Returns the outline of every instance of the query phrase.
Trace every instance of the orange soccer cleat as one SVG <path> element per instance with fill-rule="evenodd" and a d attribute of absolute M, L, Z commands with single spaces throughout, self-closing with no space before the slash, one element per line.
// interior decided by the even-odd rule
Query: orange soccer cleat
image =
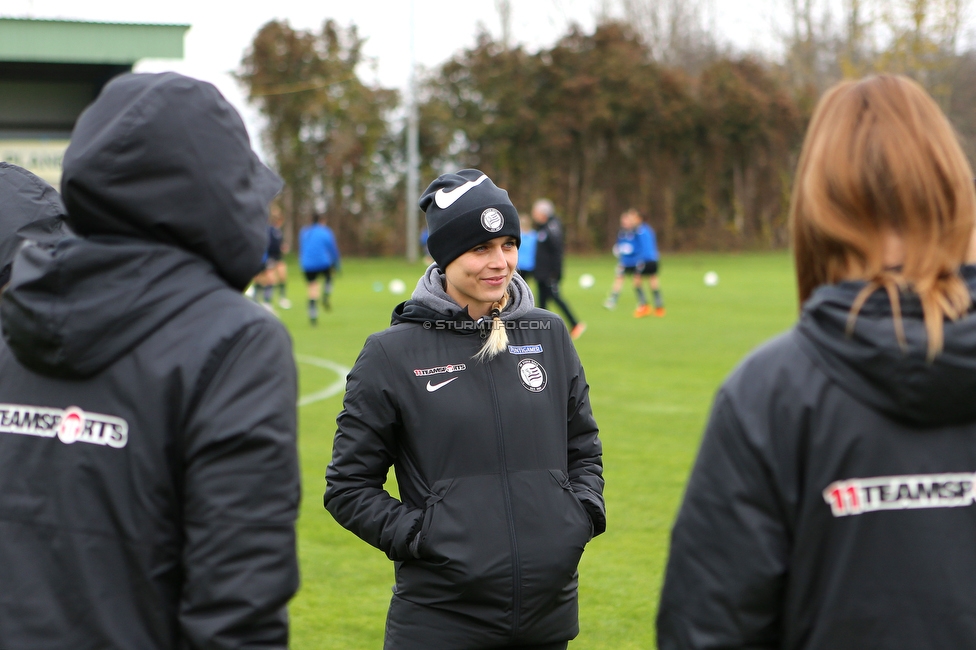
<path fill-rule="evenodd" d="M 634 318 L 641 318 L 646 317 L 651 315 L 651 310 L 650 306 L 645 304 L 640 306 L 636 308 L 633 314 Z"/>
<path fill-rule="evenodd" d="M 657 307 L 654 312 L 655 317 L 664 317 L 666 312 L 664 307 Z"/>
<path fill-rule="evenodd" d="M 581 322 L 573 327 L 570 333 L 572 340 L 577 340 L 585 331 L 587 327 L 585 323 Z"/>

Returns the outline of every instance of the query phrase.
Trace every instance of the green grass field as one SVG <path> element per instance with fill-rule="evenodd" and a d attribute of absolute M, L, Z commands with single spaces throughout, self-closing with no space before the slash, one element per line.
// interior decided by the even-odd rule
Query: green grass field
<path fill-rule="evenodd" d="M 613 313 L 601 307 L 612 280 L 614 260 L 609 257 L 569 259 L 563 292 L 588 330 L 576 344 L 590 383 L 593 408 L 604 445 L 608 531 L 590 543 L 581 562 L 581 635 L 569 646 L 574 649 L 654 648 L 654 623 L 670 529 L 716 388 L 739 360 L 759 343 L 788 328 L 797 316 L 791 261 L 786 253 L 726 255 L 697 254 L 665 257 L 661 278 L 667 317 L 633 319 L 634 293 L 626 289 Z M 342 393 L 300 407 L 300 444 L 304 491 L 299 530 L 302 588 L 291 605 L 293 649 L 381 649 L 385 616 L 391 593 L 393 567 L 383 554 L 339 527 L 321 505 L 325 476 Z M 424 267 L 393 260 L 349 260 L 335 283 L 332 312 L 322 314 L 317 328 L 310 327 L 305 314 L 304 281 L 292 265 L 289 292 L 294 308 L 278 312 L 291 331 L 299 359 L 301 395 L 311 395 L 337 382 L 336 371 L 314 364 L 312 357 L 351 367 L 368 334 L 387 327 L 393 305 L 408 296 Z M 395 297 L 386 287 L 393 277 L 405 281 L 408 293 Z M 586 291 L 576 281 L 583 272 L 596 276 L 596 286 Z M 710 269 L 720 274 L 719 285 L 706 288 L 701 278 Z"/>

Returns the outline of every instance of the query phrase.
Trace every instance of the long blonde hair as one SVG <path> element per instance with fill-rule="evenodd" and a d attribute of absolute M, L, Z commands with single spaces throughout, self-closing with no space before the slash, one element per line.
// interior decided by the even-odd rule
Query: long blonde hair
<path fill-rule="evenodd" d="M 972 172 L 949 121 L 928 94 L 915 82 L 903 76 L 884 75 L 836 84 L 819 100 L 807 132 L 796 173 L 789 217 L 801 305 L 818 286 L 848 279 L 865 279 L 868 283 L 852 306 L 849 330 L 870 294 L 883 287 L 891 302 L 899 344 L 905 346 L 899 299 L 900 291 L 914 292 L 921 302 L 928 339 L 928 356 L 931 360 L 943 347 L 943 321 L 959 319 L 970 307 L 970 294 L 958 271 L 966 255 L 973 228 L 976 203 Z M 884 259 L 884 241 L 893 235 L 902 241 L 905 256 L 900 267 L 887 268 Z"/>
<path fill-rule="evenodd" d="M 493 303 L 489 313 L 491 331 L 481 349 L 473 357 L 480 361 L 485 362 L 489 361 L 506 349 L 508 342 L 508 336 L 503 322 L 500 317 L 501 311 L 503 311 L 509 300 L 509 291 L 508 289 L 499 301 Z"/>

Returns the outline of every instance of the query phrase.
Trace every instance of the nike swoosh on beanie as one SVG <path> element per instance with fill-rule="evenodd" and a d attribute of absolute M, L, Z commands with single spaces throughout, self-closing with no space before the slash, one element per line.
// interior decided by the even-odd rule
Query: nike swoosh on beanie
<path fill-rule="evenodd" d="M 464 169 L 455 173 L 443 174 L 431 183 L 420 198 L 419 207 L 425 211 L 429 236 L 427 242 L 428 250 L 439 267 L 444 270 L 453 260 L 474 247 L 495 238 L 512 236 L 518 245 L 522 239 L 517 211 L 509 198 L 507 191 L 497 187 L 487 175 L 477 169 Z"/>
<path fill-rule="evenodd" d="M 481 183 L 489 177 L 483 174 L 477 181 L 470 181 L 448 192 L 441 188 L 435 193 L 434 200 L 437 206 L 442 209 L 447 209 L 467 192 Z"/>

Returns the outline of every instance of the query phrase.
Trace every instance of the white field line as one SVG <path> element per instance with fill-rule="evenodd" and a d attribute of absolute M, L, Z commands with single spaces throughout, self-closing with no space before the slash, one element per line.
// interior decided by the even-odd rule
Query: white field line
<path fill-rule="evenodd" d="M 300 364 L 305 364 L 334 371 L 340 378 L 325 388 L 314 393 L 300 397 L 298 401 L 298 406 L 301 407 L 329 398 L 343 391 L 345 386 L 346 378 L 351 369 L 329 360 L 307 355 L 296 355 L 296 361 Z"/>

